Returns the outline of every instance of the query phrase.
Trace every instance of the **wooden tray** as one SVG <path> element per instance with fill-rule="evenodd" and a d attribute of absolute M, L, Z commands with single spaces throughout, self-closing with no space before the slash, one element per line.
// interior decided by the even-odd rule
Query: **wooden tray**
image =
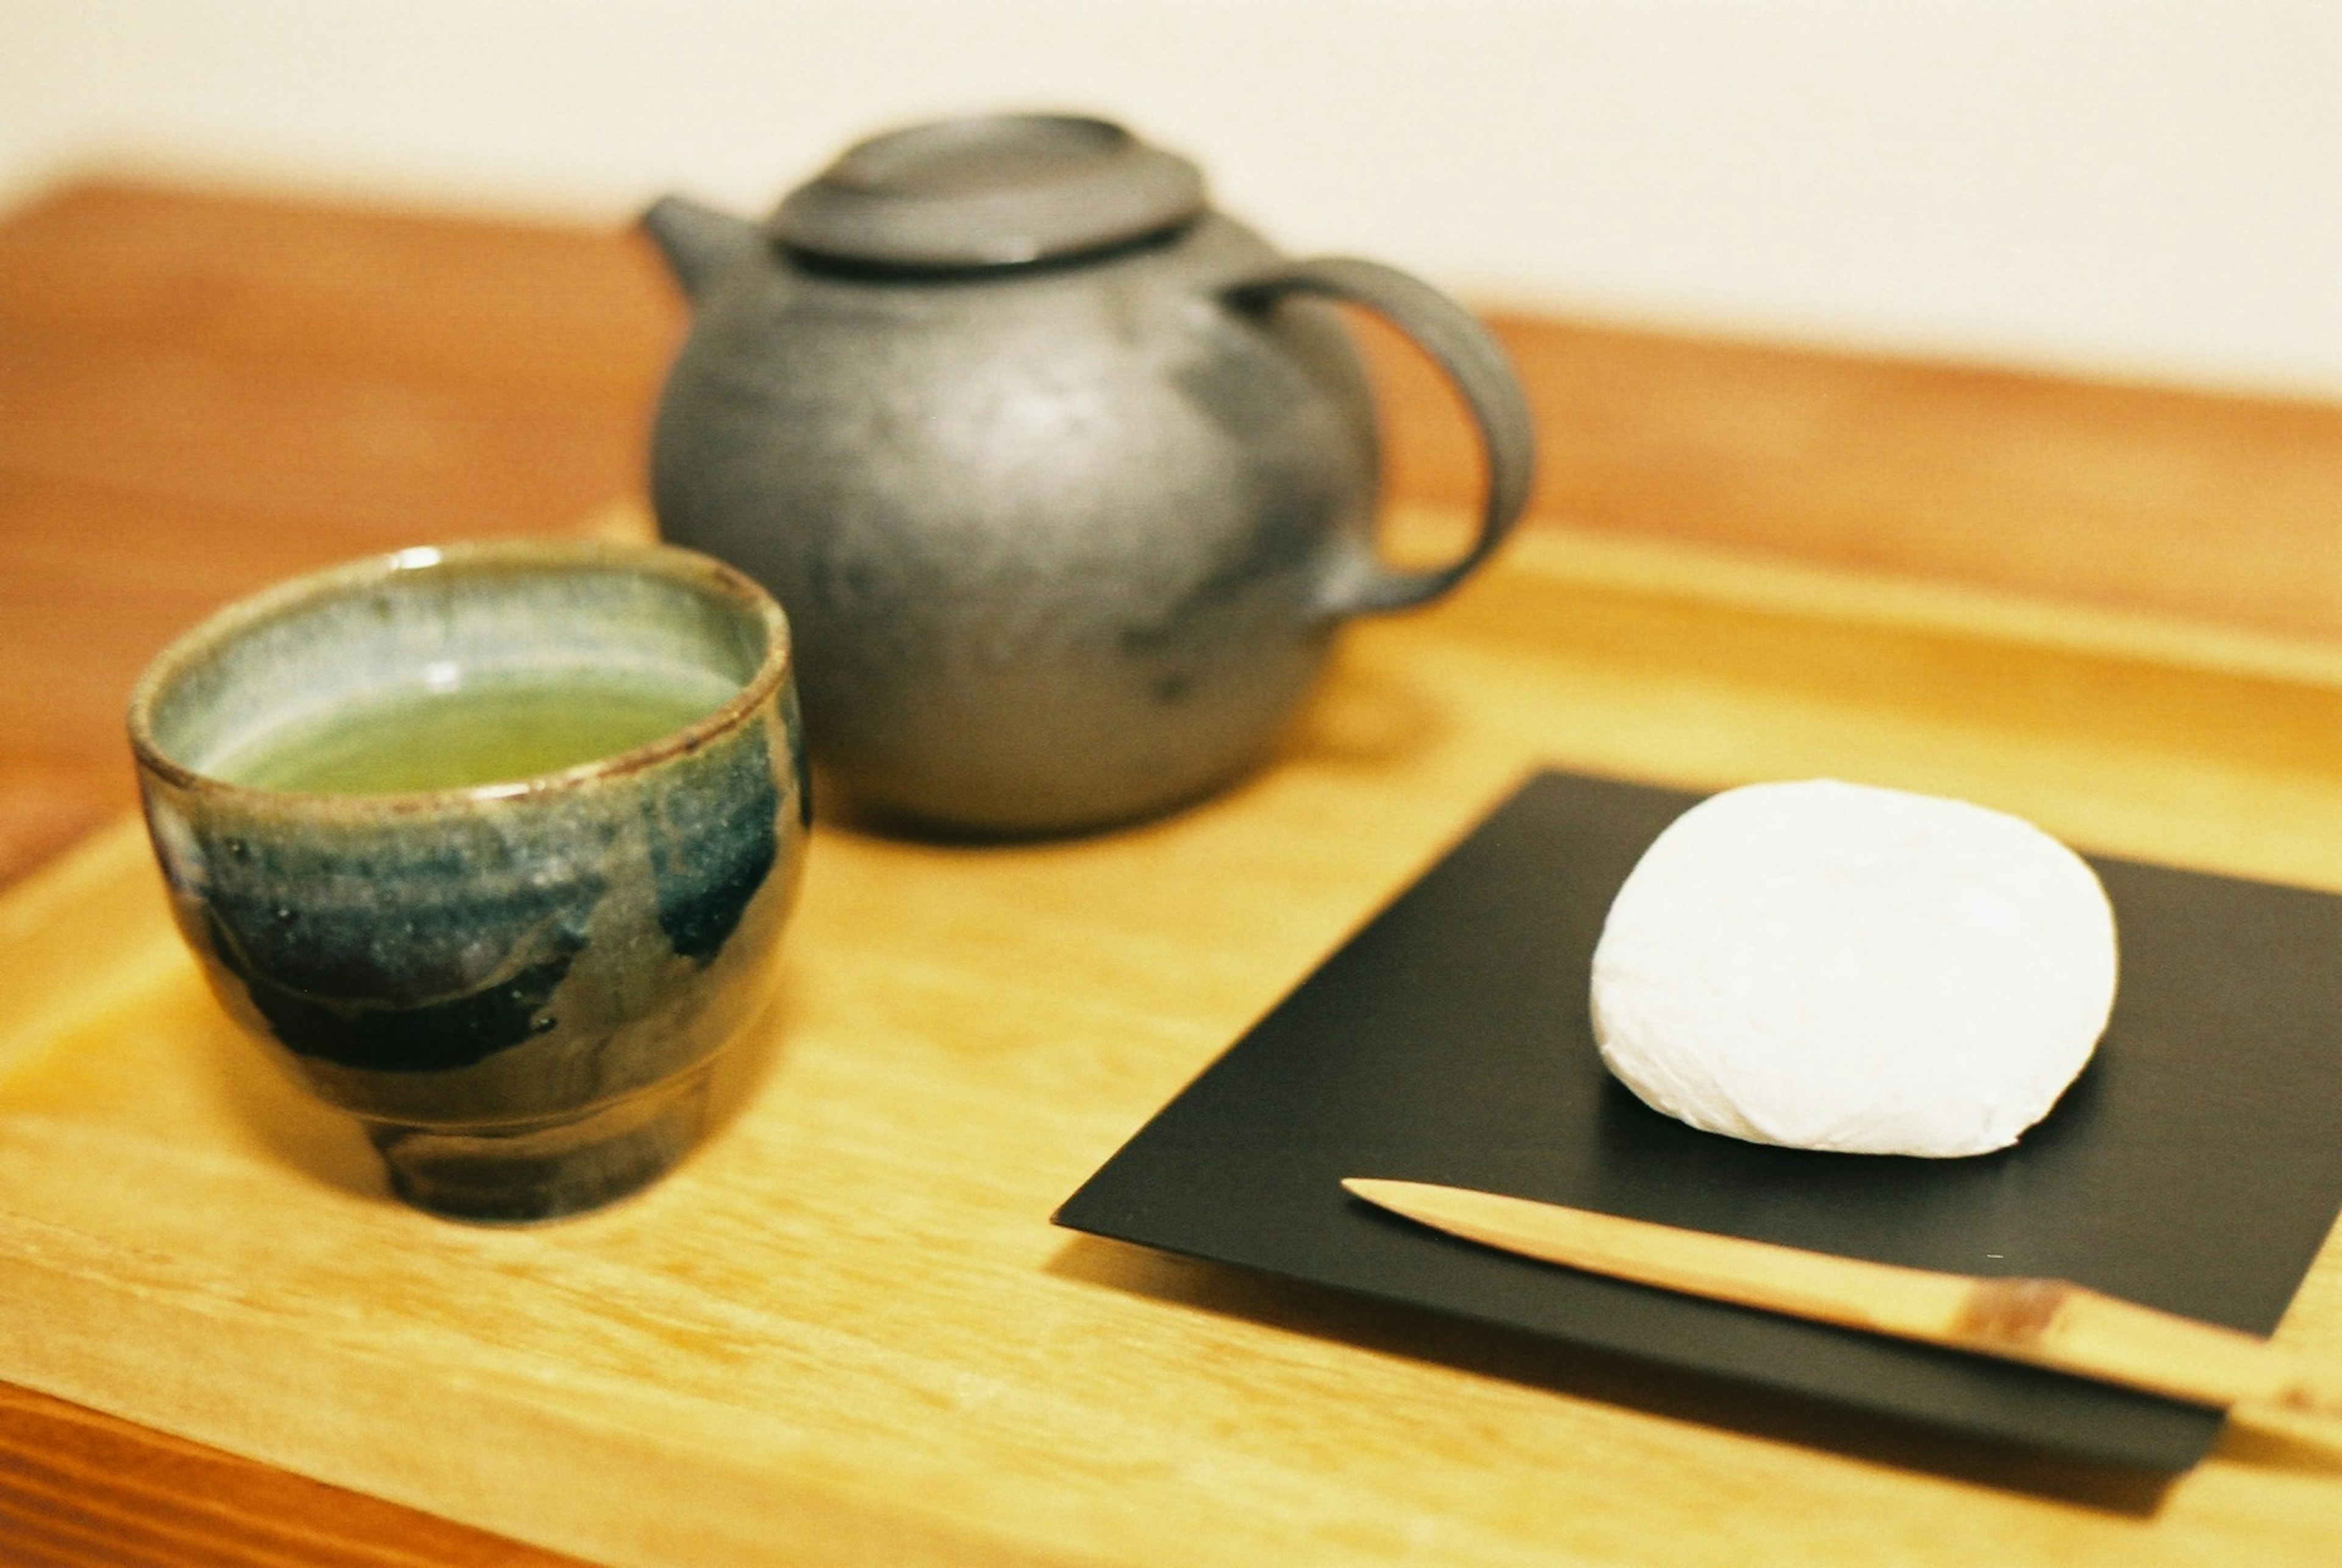
<path fill-rule="evenodd" d="M 0 1376 L 281 1465 L 612 1564 L 871 1562 L 1342 1563 L 2328 1562 L 2342 1554 L 2342 1435 L 2234 1423 L 2213 1459 L 2174 1484 L 2072 1466 L 1051 1230 L 1048 1213 L 1150 1113 L 1536 762 L 1696 787 L 1822 773 L 1973 797 L 2104 852 L 2342 889 L 2342 652 L 1545 533 L 1441 609 L 1350 633 L 1337 672 L 1276 765 L 1221 799 L 1153 827 L 1074 844 L 966 850 L 899 844 L 824 824 L 788 949 L 788 999 L 733 1084 L 723 1131 L 668 1183 L 602 1215 L 533 1232 L 465 1230 L 389 1203 L 359 1135 L 281 1083 L 217 1014 L 175 941 L 135 824 L 105 832 L 0 905 Z M 2342 1257 L 2330 1241 L 2280 1336 L 2342 1359 Z"/>

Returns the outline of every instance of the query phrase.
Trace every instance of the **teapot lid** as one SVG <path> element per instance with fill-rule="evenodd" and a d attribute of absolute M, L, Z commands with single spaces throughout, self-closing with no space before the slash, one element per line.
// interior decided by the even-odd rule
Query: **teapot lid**
<path fill-rule="evenodd" d="M 1176 228 L 1204 211 L 1203 176 L 1193 162 L 1138 140 L 1123 127 L 1100 118 L 1016 113 L 940 121 L 884 134 L 853 145 L 817 177 L 786 195 L 768 223 L 769 233 L 787 247 L 832 259 L 916 269 L 997 268 L 1080 255 Z"/>

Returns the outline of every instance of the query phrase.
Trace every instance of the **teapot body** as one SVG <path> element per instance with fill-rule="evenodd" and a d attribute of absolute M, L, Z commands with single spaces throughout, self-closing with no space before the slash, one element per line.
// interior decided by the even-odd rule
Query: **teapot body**
<path fill-rule="evenodd" d="M 1207 211 L 1175 232 L 1068 262 L 940 275 L 846 265 L 802 255 L 756 234 L 696 279 L 695 324 L 661 396 L 652 441 L 652 496 L 665 536 L 733 562 L 766 584 L 787 609 L 809 742 L 828 779 L 881 815 L 952 829 L 1009 834 L 1076 830 L 1146 816 L 1205 794 L 1260 759 L 1319 671 L 1336 624 L 1325 588 L 1371 554 L 1377 458 L 1372 404 L 1357 355 L 1331 307 L 1303 297 L 1233 309 L 1224 291 L 1278 260 L 1270 246 L 1233 219 Z"/>

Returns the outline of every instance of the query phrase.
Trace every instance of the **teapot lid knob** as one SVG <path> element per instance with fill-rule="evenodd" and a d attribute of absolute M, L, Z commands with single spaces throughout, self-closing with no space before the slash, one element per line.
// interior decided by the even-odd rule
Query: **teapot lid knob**
<path fill-rule="evenodd" d="M 768 222 L 772 235 L 789 248 L 830 259 L 904 269 L 952 270 L 1006 267 L 1081 255 L 1175 229 L 1199 215 L 1206 205 L 1202 175 L 1192 161 L 1141 142 L 1123 127 L 1102 119 L 1064 115 L 1011 114 L 940 121 L 886 133 L 853 145 L 820 175 L 786 197 Z"/>

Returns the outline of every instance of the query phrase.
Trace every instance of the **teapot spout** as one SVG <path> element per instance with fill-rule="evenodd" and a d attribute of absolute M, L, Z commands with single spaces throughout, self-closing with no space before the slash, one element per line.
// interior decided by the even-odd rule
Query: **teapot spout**
<path fill-rule="evenodd" d="M 741 258 L 762 248 L 763 232 L 751 223 L 682 196 L 670 195 L 661 198 L 644 213 L 639 222 L 658 246 L 673 275 L 687 297 L 697 303 L 712 282 Z"/>

